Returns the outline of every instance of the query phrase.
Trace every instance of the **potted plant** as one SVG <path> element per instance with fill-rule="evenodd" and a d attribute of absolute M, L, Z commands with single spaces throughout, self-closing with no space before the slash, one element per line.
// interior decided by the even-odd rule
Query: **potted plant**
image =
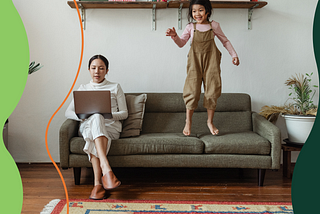
<path fill-rule="evenodd" d="M 294 143 L 303 144 L 307 139 L 313 126 L 316 117 L 317 111 L 317 106 L 313 102 L 313 98 L 316 92 L 315 88 L 319 87 L 315 85 L 311 86 L 310 84 L 313 73 L 310 74 L 306 73 L 306 75 L 301 74 L 297 74 L 289 78 L 285 83 L 291 91 L 289 95 L 289 99 L 293 102 L 280 106 L 263 106 L 260 111 L 260 115 L 264 116 L 265 118 L 274 123 L 277 119 L 279 115 L 284 116 L 287 129 L 289 142 Z"/>

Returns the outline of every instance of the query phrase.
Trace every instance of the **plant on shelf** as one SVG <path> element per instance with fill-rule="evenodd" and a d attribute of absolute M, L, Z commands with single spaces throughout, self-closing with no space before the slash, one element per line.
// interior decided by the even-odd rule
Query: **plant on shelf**
<path fill-rule="evenodd" d="M 306 75 L 301 74 L 297 74 L 289 78 L 285 83 L 286 87 L 287 85 L 291 91 L 289 94 L 289 100 L 294 101 L 286 105 L 280 106 L 263 106 L 261 109 L 259 114 L 266 118 L 271 122 L 275 123 L 281 114 L 285 119 L 288 135 L 288 139 L 290 142 L 302 144 L 306 141 L 311 130 L 317 113 L 317 106 L 313 104 L 313 99 L 316 92 L 317 85 L 311 85 L 311 78 L 313 73 L 310 74 L 306 73 Z"/>
<path fill-rule="evenodd" d="M 282 105 L 284 106 L 263 106 L 260 111 L 260 115 L 264 116 L 267 119 L 272 122 L 275 122 L 280 114 L 297 115 L 311 115 L 316 116 L 317 112 L 317 106 L 313 104 L 313 99 L 316 92 L 315 88 L 319 87 L 316 85 L 310 86 L 311 78 L 314 73 L 308 74 L 307 72 L 305 77 L 303 74 L 297 74 L 288 79 L 285 83 L 286 87 L 287 85 L 291 91 L 289 94 L 289 99 L 294 101 L 293 103 Z M 314 90 L 311 90 L 313 86 Z"/>
<path fill-rule="evenodd" d="M 29 65 L 29 69 L 28 73 L 29 75 L 37 71 L 43 67 L 44 66 L 40 66 L 40 63 L 37 63 L 36 65 L 35 61 L 31 62 Z"/>

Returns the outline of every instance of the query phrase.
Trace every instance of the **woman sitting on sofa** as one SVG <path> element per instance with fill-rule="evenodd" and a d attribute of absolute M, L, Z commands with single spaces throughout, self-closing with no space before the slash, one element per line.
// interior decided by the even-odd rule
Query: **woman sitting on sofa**
<path fill-rule="evenodd" d="M 120 85 L 117 83 L 110 82 L 104 78 L 109 70 L 108 68 L 109 62 L 103 55 L 95 55 L 89 60 L 88 69 L 92 79 L 90 83 L 80 86 L 78 90 L 107 90 L 111 91 L 111 97 L 112 119 L 105 119 L 101 114 L 95 114 L 86 119 L 82 120 L 78 118 L 75 112 L 73 99 L 65 113 L 65 116 L 70 119 L 81 121 L 79 131 L 86 142 L 83 150 L 88 154 L 89 160 L 92 164 L 94 173 L 94 187 L 89 198 L 97 200 L 105 198 L 106 191 L 117 187 L 122 183 L 116 178 L 112 170 L 107 159 L 107 155 L 111 144 L 111 140 L 118 139 L 122 130 L 122 125 L 120 121 L 126 119 L 128 115 L 127 107 L 125 97 Z"/>

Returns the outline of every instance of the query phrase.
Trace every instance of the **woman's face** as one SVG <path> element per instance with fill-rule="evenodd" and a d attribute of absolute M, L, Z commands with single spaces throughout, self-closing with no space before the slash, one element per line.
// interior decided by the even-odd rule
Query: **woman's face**
<path fill-rule="evenodd" d="M 208 14 L 207 14 L 204 6 L 199 4 L 196 4 L 192 5 L 192 16 L 195 21 L 199 24 L 205 24 L 209 23 L 207 19 Z"/>
<path fill-rule="evenodd" d="M 93 60 L 90 66 L 89 71 L 92 79 L 94 83 L 100 83 L 104 80 L 105 76 L 107 73 L 109 69 L 106 69 L 106 66 L 104 62 L 100 59 L 96 59 L 94 60 Z"/>

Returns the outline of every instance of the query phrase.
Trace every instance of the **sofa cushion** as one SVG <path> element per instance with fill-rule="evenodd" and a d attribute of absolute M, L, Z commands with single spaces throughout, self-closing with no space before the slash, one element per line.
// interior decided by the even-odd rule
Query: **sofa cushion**
<path fill-rule="evenodd" d="M 217 103 L 216 112 L 232 112 L 247 111 L 251 111 L 251 99 L 250 95 L 242 93 L 222 93 L 220 97 L 218 98 Z M 196 112 L 200 111 L 201 112 L 207 111 L 206 110 L 203 106 L 203 104 L 204 94 L 202 93 L 199 100 L 198 107 L 195 111 Z"/>
<path fill-rule="evenodd" d="M 84 139 L 82 138 L 84 137 L 73 137 L 72 139 L 71 137 L 70 144 L 70 153 L 77 154 L 86 154 L 83 150 L 85 143 Z"/>
<path fill-rule="evenodd" d="M 186 116 L 185 112 L 181 113 L 150 113 L 146 112 L 144 119 L 141 134 L 152 133 L 177 133 L 182 132 L 185 124 Z M 214 117 L 213 122 L 218 129 L 227 132 L 239 132 L 252 131 L 252 113 L 248 111 L 241 111 L 237 112 L 216 112 Z M 207 125 L 207 119 L 208 117 L 207 112 L 195 112 L 192 119 L 192 123 L 191 134 L 209 134 L 210 132 Z"/>
<path fill-rule="evenodd" d="M 249 111 L 240 111 L 238 112 L 215 112 L 215 114 L 213 120 L 213 124 L 221 131 L 227 133 L 234 133 L 252 131 L 252 113 Z M 207 125 L 207 119 L 208 117 L 207 112 L 195 112 L 192 119 L 192 127 L 191 132 L 197 134 L 210 134 L 210 132 Z"/>
<path fill-rule="evenodd" d="M 177 133 L 182 132 L 185 124 L 186 114 L 186 108 L 183 99 L 182 93 L 148 93 L 148 99 L 146 102 L 146 107 L 141 134 L 152 133 Z M 217 107 L 213 121 L 217 128 L 229 132 L 237 132 L 252 131 L 252 123 L 251 100 L 249 94 L 233 93 L 223 93 L 218 100 Z M 202 92 L 198 107 L 195 111 L 192 120 L 192 126 L 191 133 L 198 134 L 210 133 L 206 123 L 207 119 L 207 111 L 203 106 L 203 94 Z"/>
<path fill-rule="evenodd" d="M 270 142 L 264 138 L 257 134 L 249 131 L 250 132 L 230 133 L 222 133 L 216 136 L 209 134 L 205 134 L 198 137 L 204 142 L 205 146 L 205 153 L 212 154 L 239 154 L 262 155 L 270 155 Z"/>
<path fill-rule="evenodd" d="M 182 133 L 185 124 L 186 116 L 185 112 L 168 113 L 168 112 L 164 113 L 160 112 L 158 113 L 154 113 L 146 112 L 141 133 L 143 134 L 158 133 Z M 206 126 L 206 124 L 205 120 L 204 122 Z"/>
<path fill-rule="evenodd" d="M 111 147 L 108 155 L 125 155 L 148 154 L 202 154 L 203 152 L 204 146 L 203 142 L 196 137 L 186 137 L 181 133 L 155 133 L 151 134 L 144 134 L 137 137 L 125 138 L 121 138 L 116 140 L 112 140 Z M 71 153 L 80 154 L 84 154 L 83 149 L 85 142 L 82 137 L 73 137 L 70 142 L 70 149 Z"/>
<path fill-rule="evenodd" d="M 158 113 L 156 112 L 169 113 L 184 112 L 185 114 L 186 109 L 182 93 L 147 93 L 148 97 L 146 104 L 146 112 L 149 113 Z M 222 93 L 220 97 L 218 98 L 216 112 L 232 112 L 247 111 L 251 111 L 251 100 L 250 95 L 242 93 Z M 203 107 L 203 103 L 204 95 L 205 94 L 201 93 L 199 102 L 198 103 L 198 107 L 194 112 L 205 112 L 208 110 Z M 129 93 L 127 94 L 137 95 L 137 93 Z"/>
<path fill-rule="evenodd" d="M 119 139 L 112 142 L 110 150 L 108 155 L 125 155 L 148 154 L 199 154 L 203 153 L 204 145 L 202 141 L 195 137 L 186 137 L 181 133 L 152 133 L 148 134 L 144 134 L 137 137 Z"/>
<path fill-rule="evenodd" d="M 122 131 L 120 135 L 120 137 L 131 137 L 140 135 L 140 132 L 142 128 L 143 119 L 144 115 L 145 107 L 145 103 L 147 98 L 147 94 L 142 94 L 137 96 L 135 95 L 126 95 L 126 100 L 128 111 L 128 117 L 127 119 L 123 121 L 122 127 Z"/>
<path fill-rule="evenodd" d="M 168 113 L 185 112 L 186 109 L 185 106 L 182 93 L 148 93 L 148 99 L 146 103 L 146 112 L 149 113 L 160 113 L 158 112 L 164 113 Z"/>

